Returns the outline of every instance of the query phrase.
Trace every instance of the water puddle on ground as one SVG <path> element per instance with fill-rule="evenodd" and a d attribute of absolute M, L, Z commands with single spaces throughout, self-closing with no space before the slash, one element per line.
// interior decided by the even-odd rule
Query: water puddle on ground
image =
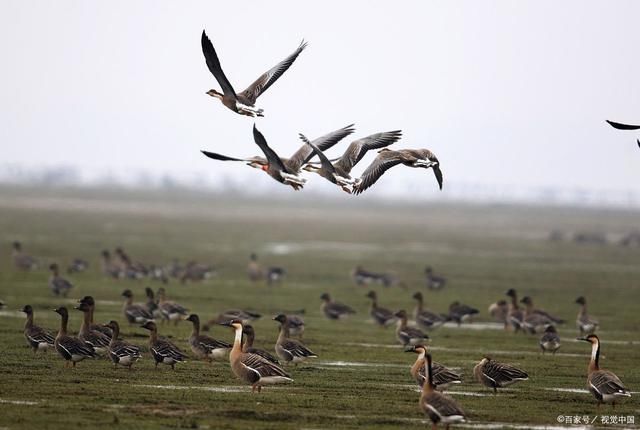
<path fill-rule="evenodd" d="M 350 252 L 354 253 L 371 252 L 380 249 L 380 245 L 371 244 L 347 242 L 317 241 L 307 241 L 303 242 L 273 242 L 267 243 L 264 247 L 265 251 L 277 255 L 285 255 L 309 251 Z"/>
<path fill-rule="evenodd" d="M 239 386 L 215 386 L 217 387 L 209 386 L 189 386 L 167 385 L 151 385 L 142 384 L 138 385 L 134 385 L 137 387 L 154 389 L 167 390 L 199 390 L 215 392 L 230 393 L 237 393 L 250 391 L 251 387 Z"/>
<path fill-rule="evenodd" d="M 320 366 L 343 367 L 376 367 L 399 368 L 409 368 L 409 365 L 394 364 L 367 362 L 360 362 L 338 361 L 321 361 L 316 364 Z"/>
<path fill-rule="evenodd" d="M 0 310 L 0 317 L 17 318 L 25 318 L 25 314 L 19 311 Z"/>
<path fill-rule="evenodd" d="M 23 405 L 32 406 L 40 404 L 40 402 L 35 401 L 15 400 L 4 399 L 0 399 L 0 403 L 2 404 Z"/>

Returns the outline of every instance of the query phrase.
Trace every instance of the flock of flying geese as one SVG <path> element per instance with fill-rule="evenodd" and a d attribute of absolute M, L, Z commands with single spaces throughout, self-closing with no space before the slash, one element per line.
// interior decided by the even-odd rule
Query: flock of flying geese
<path fill-rule="evenodd" d="M 442 189 L 443 177 L 437 157 L 427 149 L 408 149 L 392 150 L 387 147 L 401 139 L 401 130 L 377 133 L 352 141 L 340 158 L 330 159 L 323 153 L 355 131 L 352 124 L 312 140 L 301 133 L 298 135 L 304 144 L 289 158 L 282 158 L 268 144 L 266 139 L 254 124 L 253 131 L 253 139 L 265 156 L 238 158 L 202 150 L 203 154 L 214 160 L 243 162 L 250 166 L 264 171 L 275 180 L 297 190 L 302 189 L 307 181 L 301 174 L 303 170 L 316 173 L 350 194 L 359 194 L 372 186 L 389 169 L 400 164 L 415 168 L 433 169 L 439 188 Z M 239 114 L 254 117 L 263 117 L 263 110 L 255 107 L 256 99 L 264 92 L 290 67 L 307 45 L 304 41 L 295 51 L 279 63 L 263 74 L 244 91 L 237 93 L 223 71 L 218 56 L 212 43 L 203 30 L 201 41 L 202 49 L 208 68 L 222 89 L 222 93 L 214 89 L 209 90 L 206 94 L 219 99 L 224 106 Z M 376 158 L 357 179 L 351 176 L 351 171 L 369 150 L 379 150 Z M 321 162 L 310 162 L 314 156 L 318 157 Z"/>

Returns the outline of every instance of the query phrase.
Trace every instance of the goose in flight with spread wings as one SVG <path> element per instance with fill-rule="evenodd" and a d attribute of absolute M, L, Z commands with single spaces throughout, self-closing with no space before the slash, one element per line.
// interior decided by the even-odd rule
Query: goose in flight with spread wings
<path fill-rule="evenodd" d="M 636 130 L 640 129 L 640 125 L 635 125 L 619 123 L 607 120 L 605 121 L 612 126 L 614 128 L 621 130 Z M 637 139 L 637 143 L 640 148 L 640 139 Z"/>
<path fill-rule="evenodd" d="M 221 65 L 213 45 L 203 29 L 201 40 L 202 49 L 206 62 L 208 68 L 222 89 L 223 94 L 214 89 L 210 89 L 206 94 L 219 99 L 226 107 L 239 114 L 254 117 L 256 116 L 263 117 L 263 109 L 259 109 L 255 108 L 255 103 L 258 97 L 263 93 L 291 66 L 298 56 L 306 47 L 307 43 L 303 41 L 295 51 L 275 66 L 263 74 L 254 82 L 242 92 L 236 93 L 233 87 L 222 70 Z"/>
<path fill-rule="evenodd" d="M 354 187 L 354 193 L 359 194 L 366 190 L 379 180 L 380 177 L 389 169 L 399 164 L 416 168 L 432 168 L 440 189 L 442 189 L 443 183 L 443 176 L 440 167 L 440 163 L 435 155 L 427 149 L 414 149 L 392 150 L 382 148 L 375 160 L 370 164 L 357 181 Z"/>
<path fill-rule="evenodd" d="M 262 136 L 260 132 L 254 127 L 254 138 L 267 157 L 255 156 L 247 158 L 237 158 L 207 151 L 201 151 L 204 155 L 210 158 L 221 161 L 236 161 L 243 162 L 250 166 L 264 171 L 278 181 L 290 185 L 296 189 L 302 186 L 298 182 L 304 184 L 305 180 L 299 176 L 302 167 L 308 163 L 314 156 L 313 149 L 304 143 L 290 158 L 282 158 L 275 156 L 286 169 L 283 173 L 294 174 L 297 179 L 290 181 L 282 181 L 271 173 L 279 168 L 278 161 L 270 161 L 269 153 L 273 159 L 275 153 L 266 144 L 264 137 L 260 138 L 255 136 Z M 330 148 L 341 140 L 355 131 L 352 124 L 324 135 L 318 138 L 313 141 L 322 151 Z M 266 147 L 261 146 L 262 141 Z M 266 152 L 264 148 L 268 148 Z"/>
<path fill-rule="evenodd" d="M 358 179 L 350 177 L 350 173 L 353 168 L 365 155 L 369 150 L 383 148 L 392 144 L 399 140 L 403 134 L 399 129 L 394 131 L 377 133 L 351 142 L 341 157 L 334 164 L 325 156 L 321 148 L 311 142 L 302 134 L 299 135 L 304 142 L 312 148 L 321 161 L 320 167 L 308 163 L 303 169 L 309 171 L 317 173 L 321 176 L 333 183 L 339 186 L 347 193 L 352 193 L 353 188 Z"/>

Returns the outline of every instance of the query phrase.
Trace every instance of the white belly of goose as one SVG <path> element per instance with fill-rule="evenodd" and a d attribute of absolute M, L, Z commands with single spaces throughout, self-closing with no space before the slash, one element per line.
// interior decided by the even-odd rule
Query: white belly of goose
<path fill-rule="evenodd" d="M 287 377 L 281 376 L 270 376 L 266 377 L 262 377 L 259 379 L 259 383 L 262 384 L 275 384 L 294 381 L 292 379 Z"/>

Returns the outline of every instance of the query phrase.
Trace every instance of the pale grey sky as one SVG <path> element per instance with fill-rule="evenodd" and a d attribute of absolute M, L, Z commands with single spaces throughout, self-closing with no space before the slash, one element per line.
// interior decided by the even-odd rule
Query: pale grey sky
<path fill-rule="evenodd" d="M 205 94 L 205 90 L 219 87 L 206 67 L 199 43 L 204 28 L 218 51 L 225 72 L 238 91 L 295 49 L 303 37 L 310 44 L 290 69 L 257 102 L 267 115 L 256 123 L 274 149 L 285 156 L 299 146 L 298 131 L 313 137 L 353 122 L 357 128 L 356 137 L 379 131 L 402 129 L 405 135 L 398 148 L 429 147 L 440 158 L 446 181 L 531 187 L 557 186 L 640 191 L 640 151 L 634 142 L 640 133 L 616 131 L 605 124 L 604 119 L 640 123 L 640 1 L 493 1 L 433 2 L 429 1 L 215 2 L 124 1 L 112 2 L 3 0 L 0 4 L 0 103 L 2 162 L 34 167 L 62 164 L 82 166 L 86 171 L 141 169 L 181 174 L 206 171 L 208 175 L 238 175 L 258 181 L 272 180 L 247 167 L 214 162 L 200 155 L 200 148 L 243 157 L 260 153 L 251 136 L 252 119 L 236 115 Z M 398 167 L 386 175 L 416 182 L 426 194 L 437 194 L 431 173 Z M 307 188 L 325 187 L 320 178 L 312 176 Z M 369 162 L 373 154 L 354 170 L 358 175 Z"/>

